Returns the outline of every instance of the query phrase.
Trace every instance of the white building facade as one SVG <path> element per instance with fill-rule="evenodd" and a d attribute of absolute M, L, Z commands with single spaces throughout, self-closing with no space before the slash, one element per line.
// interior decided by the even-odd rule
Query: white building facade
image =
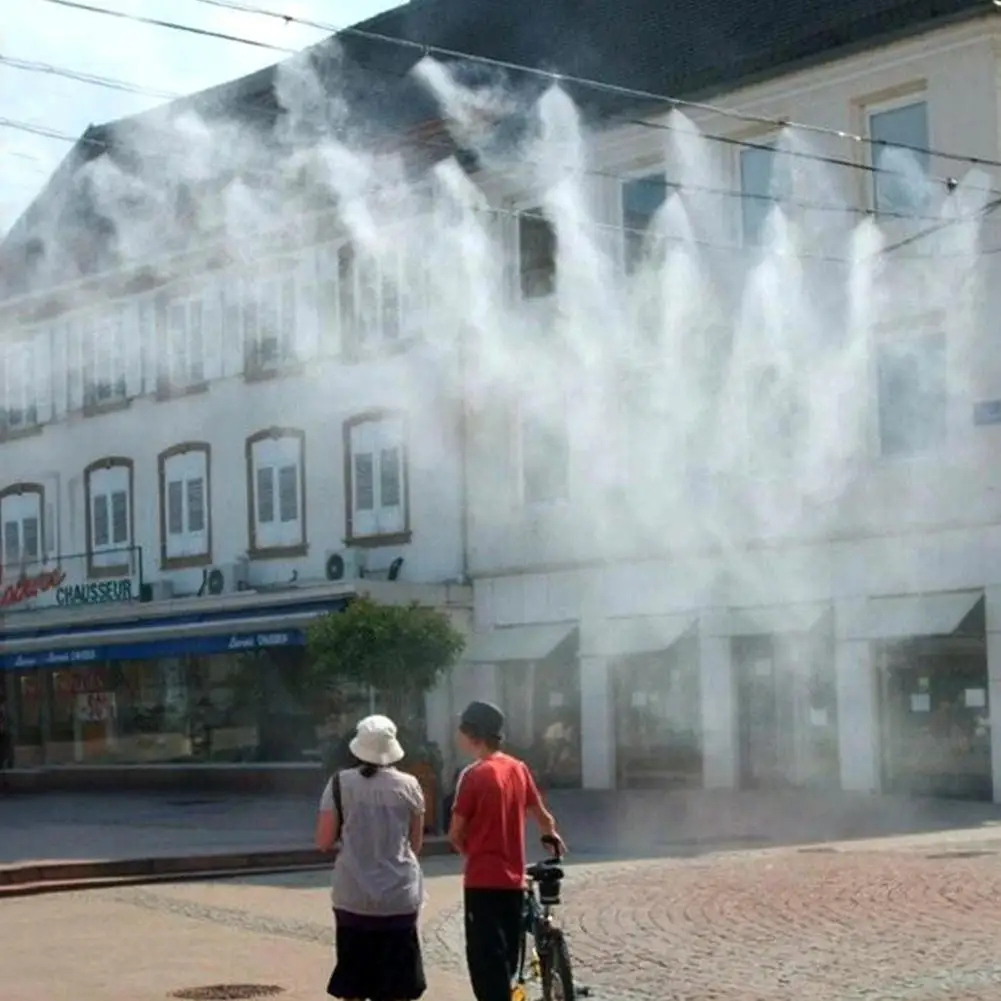
<path fill-rule="evenodd" d="M 193 261 L 157 261 L 155 279 L 119 272 L 9 302 L 3 351 L 5 388 L 0 465 L 2 659 L 18 766 L 177 764 L 309 764 L 302 754 L 317 746 L 281 677 L 304 657 L 305 626 L 317 616 L 341 608 L 354 593 L 372 593 L 385 602 L 419 601 L 447 609 L 466 630 L 472 596 L 464 581 L 463 505 L 458 410 L 438 388 L 445 374 L 419 342 L 420 307 L 398 286 L 368 305 L 380 322 L 355 314 L 354 271 L 336 264 L 350 242 L 344 235 L 329 243 L 306 241 L 277 257 L 262 248 L 247 255 L 253 265 L 211 267 L 212 246 Z M 419 708 L 438 743 L 451 742 L 449 693 L 444 687 Z M 377 705 L 371 692 L 345 693 L 344 720 Z M 243 698 L 238 686 L 256 672 L 274 690 Z"/>
<path fill-rule="evenodd" d="M 378 586 L 381 600 L 435 600 L 472 632 L 464 663 L 428 704 L 429 730 L 447 749 L 453 711 L 470 697 L 495 699 L 508 713 L 508 742 L 552 784 L 598 789 L 639 786 L 727 789 L 783 786 L 1001 797 L 1001 741 L 990 740 L 999 709 L 1001 570 L 995 569 L 1001 369 L 989 345 L 995 297 L 992 202 L 998 196 L 1000 32 L 993 14 L 844 56 L 712 99 L 738 116 L 698 107 L 588 131 L 565 96 L 550 91 L 539 103 L 540 137 L 518 168 L 437 172 L 449 209 L 415 240 L 333 238 L 322 224 L 279 252 L 267 243 L 161 266 L 154 281 L 141 267 L 7 304 L 0 462 L 5 678 L 20 725 L 19 761 L 182 760 L 205 742 L 164 728 L 174 704 L 206 700 L 219 754 L 285 760 L 289 719 L 251 720 L 237 710 L 232 653 L 302 647 L 302 625 L 360 588 Z M 115 718 L 133 721 L 112 740 L 103 695 L 116 691 Z M 75 665 L 100 660 L 107 676 Z"/>
<path fill-rule="evenodd" d="M 927 793 L 1001 799 L 1001 743 L 998 739 L 1001 654 L 994 632 L 1001 610 L 996 405 L 1001 377 L 991 342 L 997 282 L 989 211 L 997 194 L 999 41 L 997 18 L 990 16 L 807 69 L 712 101 L 744 116 L 735 118 L 700 108 L 601 134 L 584 187 L 596 219 L 622 234 L 618 262 L 628 273 L 638 234 L 676 186 L 683 190 L 659 269 L 666 341 L 623 376 L 653 388 L 630 418 L 622 417 L 643 391 L 616 389 L 598 404 L 582 403 L 589 380 L 584 352 L 567 352 L 565 407 L 541 491 L 526 425 L 496 420 L 471 441 L 470 570 L 475 586 L 477 632 L 468 654 L 509 714 L 513 740 L 551 781 L 597 789 L 627 786 L 753 788 L 781 786 Z M 542 205 L 553 224 L 556 315 L 580 319 L 602 309 L 575 280 L 583 258 L 557 198 Z M 678 365 L 694 337 L 712 336 L 729 323 L 722 392 L 702 390 L 698 359 Z M 942 215 L 923 207 L 966 185 L 984 201 L 939 231 Z M 756 360 L 778 366 L 800 398 L 794 415 L 778 413 L 782 385 L 754 381 Z M 824 131 L 784 130 L 766 121 L 810 123 Z M 665 428 L 680 417 L 690 425 L 685 441 Z M 660 193 L 644 200 L 643 183 L 661 178 Z M 778 224 L 766 217 L 783 198 L 789 200 Z M 794 176 L 776 181 L 783 152 Z M 498 441 L 506 442 L 508 462 L 497 469 Z M 787 457 L 778 442 L 800 434 Z M 911 148 L 899 163 L 892 159 L 897 144 Z M 699 438 L 706 411 L 717 423 Z M 716 206 L 700 216 L 699 197 Z"/>

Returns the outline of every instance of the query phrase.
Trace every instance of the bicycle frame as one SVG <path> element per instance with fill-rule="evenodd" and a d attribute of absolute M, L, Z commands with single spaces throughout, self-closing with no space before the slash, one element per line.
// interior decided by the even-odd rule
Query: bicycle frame
<path fill-rule="evenodd" d="M 547 937 L 553 925 L 551 905 L 541 903 L 538 895 L 536 881 L 530 880 L 524 894 L 523 921 L 520 940 L 517 979 L 517 984 L 522 987 L 526 984 L 526 965 L 531 965 L 530 973 L 533 979 L 540 976 L 539 954 L 545 950 Z M 528 939 L 531 935 L 534 944 L 533 955 L 530 960 L 528 953 Z"/>

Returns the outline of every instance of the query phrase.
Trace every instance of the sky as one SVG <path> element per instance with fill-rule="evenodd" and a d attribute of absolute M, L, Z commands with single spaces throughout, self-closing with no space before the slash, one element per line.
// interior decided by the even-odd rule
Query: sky
<path fill-rule="evenodd" d="M 17 68 L 1 60 L 18 61 L 109 78 L 154 91 L 187 94 L 249 73 L 284 58 L 280 52 L 59 6 L 45 0 L 2 0 L 4 13 L 0 37 L 0 118 L 78 137 L 87 127 L 140 112 L 163 102 L 162 98 L 123 92 L 46 73 Z M 321 41 L 329 32 L 256 14 L 213 6 L 201 0 L 84 0 L 95 6 L 296 49 Z M 69 141 L 35 135 L 14 127 L 0 125 L 0 233 L 5 232 L 28 206 L 72 146 Z M 336 26 L 348 26 L 398 4 L 392 0 L 246 0 L 246 5 Z"/>

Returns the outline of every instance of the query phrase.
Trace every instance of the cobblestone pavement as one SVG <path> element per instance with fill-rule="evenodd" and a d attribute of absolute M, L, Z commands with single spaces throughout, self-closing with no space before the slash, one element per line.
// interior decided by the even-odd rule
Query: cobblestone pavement
<path fill-rule="evenodd" d="M 1001 999 L 1001 834 L 981 833 L 976 841 L 968 836 L 908 838 L 805 849 L 777 849 L 673 860 L 590 863 L 568 869 L 562 914 L 580 981 L 591 985 L 593 997 L 610 1001 L 982 1001 Z M 43 1001 L 72 992 L 75 1001 L 151 1001 L 179 988 L 224 982 L 274 983 L 287 989 L 279 1001 L 320 998 L 330 959 L 329 899 L 325 874 L 302 874 L 128 888 L 9 901 L 0 912 L 0 995 L 6 1001 Z M 470 1001 L 464 981 L 459 881 L 455 859 L 428 861 L 424 926 L 431 1001 Z"/>
<path fill-rule="evenodd" d="M 572 869 L 565 884 L 562 916 L 580 981 L 592 985 L 594 997 L 618 1001 L 782 1001 L 872 999 L 883 1001 L 981 1001 L 1001 998 L 1001 860 L 995 850 L 932 851 L 881 844 L 877 850 L 784 850 L 698 859 L 589 866 Z M 462 970 L 462 920 L 457 906 L 429 926 L 430 952 L 441 969 Z"/>

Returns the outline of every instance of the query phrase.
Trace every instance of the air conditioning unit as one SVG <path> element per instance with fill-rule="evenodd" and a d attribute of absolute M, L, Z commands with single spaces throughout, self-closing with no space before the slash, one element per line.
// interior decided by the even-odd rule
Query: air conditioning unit
<path fill-rule="evenodd" d="M 152 602 L 172 600 L 174 594 L 174 589 L 172 580 L 158 580 L 148 583 L 148 600 Z"/>
<path fill-rule="evenodd" d="M 232 563 L 213 567 L 206 571 L 203 593 L 211 595 L 219 595 L 248 590 L 249 586 L 249 565 L 247 560 L 238 560 Z"/>
<path fill-rule="evenodd" d="M 333 582 L 350 581 L 364 577 L 365 573 L 364 560 L 358 552 L 351 550 L 328 551 L 325 558 L 324 573 L 326 580 Z"/>

